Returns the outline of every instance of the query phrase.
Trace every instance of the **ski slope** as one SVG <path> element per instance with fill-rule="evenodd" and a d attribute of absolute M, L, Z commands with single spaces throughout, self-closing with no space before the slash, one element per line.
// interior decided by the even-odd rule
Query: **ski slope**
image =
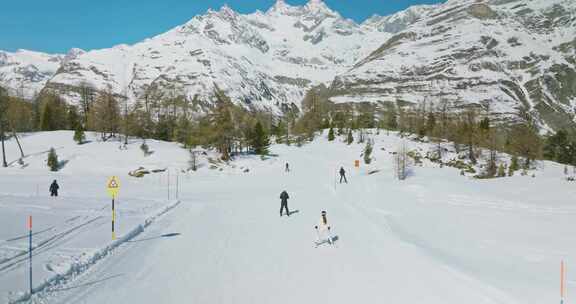
<path fill-rule="evenodd" d="M 275 155 L 263 160 L 257 157 L 242 156 L 231 165 L 215 164 L 223 170 L 210 169 L 205 155 L 201 160 L 203 167 L 197 172 L 180 175 L 179 204 L 163 213 L 140 233 L 117 247 L 108 255 L 69 277 L 62 278 L 33 297 L 32 303 L 349 303 L 541 303 L 559 300 L 559 266 L 563 258 L 569 266 L 576 262 L 574 186 L 562 180 L 562 166 L 544 161 L 534 177 L 522 176 L 491 180 L 476 180 L 461 176 L 458 170 L 425 162 L 422 167 L 414 167 L 410 178 L 401 182 L 394 179 L 391 153 L 401 140 L 394 135 L 375 135 L 374 163 L 356 169 L 351 166 L 360 156 L 363 145 L 328 142 L 322 138 L 302 147 L 275 145 L 271 150 Z M 105 164 L 114 162 L 118 167 L 110 173 L 120 175 L 127 207 L 136 218 L 122 230 L 124 234 L 148 215 L 172 205 L 167 198 L 166 180 L 159 182 L 161 175 L 137 179 L 126 176 L 126 169 L 139 166 L 169 167 L 174 172 L 187 167 L 188 154 L 173 143 L 150 142 L 151 149 L 157 151 L 149 158 L 139 157 L 137 143 L 129 145 L 128 151 L 120 151 L 109 143 L 91 143 L 84 147 L 69 145 L 72 134 L 64 132 L 57 135 L 42 133 L 27 137 L 23 142 L 40 144 L 48 137 L 53 143 L 62 143 L 62 155 L 78 155 L 57 175 L 65 180 L 64 188 L 76 189 L 54 202 L 39 198 L 38 205 L 77 203 L 77 209 L 58 209 L 67 214 L 89 209 L 92 203 L 79 197 L 92 197 L 106 207 L 107 201 L 103 186 L 88 186 L 88 181 L 96 183 L 106 178 L 109 170 L 102 170 Z M 11 214 L 14 219 L 19 211 L 23 222 L 5 221 L 6 212 L 27 198 L 25 190 L 33 181 L 52 178 L 36 158 L 24 169 L 14 167 L 1 172 L 0 227 L 12 235 L 25 234 L 26 207 Z M 316 235 L 314 229 L 322 210 L 326 210 L 336 241 L 335 245 L 314 246 Z M 107 231 L 96 231 L 73 238 L 85 242 L 96 249 L 106 245 Z M 284 189 L 290 193 L 289 208 L 294 212 L 291 217 L 279 217 L 279 194 Z M 336 184 L 336 171 L 341 166 L 347 168 L 349 184 Z M 10 291 L 27 290 L 24 276 L 21 284 L 12 283 Z M 425 151 L 430 147 L 423 143 L 408 142 L 409 147 Z M 576 291 L 576 281 L 568 278 L 568 296 Z M 0 282 L 3 290 L 9 275 L 0 272 Z M 139 212 L 135 206 L 151 205 L 148 212 Z M 292 172 L 284 173 L 284 162 L 290 162 Z M 87 163 L 98 163 L 100 168 L 87 167 Z M 100 159 L 90 157 L 91 153 L 101 155 Z M 68 245 L 63 244 L 54 250 L 63 250 Z M 16 270 L 26 274 L 26 267 Z"/>

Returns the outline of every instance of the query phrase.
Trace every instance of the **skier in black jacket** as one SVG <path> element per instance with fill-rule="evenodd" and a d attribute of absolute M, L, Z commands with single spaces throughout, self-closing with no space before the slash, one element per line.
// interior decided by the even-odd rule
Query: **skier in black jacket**
<path fill-rule="evenodd" d="M 56 180 L 54 180 L 52 184 L 50 186 L 49 190 L 51 194 L 51 197 L 57 197 L 58 195 L 59 186 Z"/>
<path fill-rule="evenodd" d="M 290 213 L 288 209 L 288 201 L 289 197 L 288 193 L 284 190 L 280 195 L 281 202 L 280 215 L 281 217 L 283 214 L 283 209 L 287 210 L 286 211 L 286 215 L 290 217 Z"/>
<path fill-rule="evenodd" d="M 339 172 L 340 174 L 340 182 L 341 184 L 343 179 L 346 184 L 347 182 L 347 180 L 345 175 L 345 171 L 343 167 L 342 166 Z"/>

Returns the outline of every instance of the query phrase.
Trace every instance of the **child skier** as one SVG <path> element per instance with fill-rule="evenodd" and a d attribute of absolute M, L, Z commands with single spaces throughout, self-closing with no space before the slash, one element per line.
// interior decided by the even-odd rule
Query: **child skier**
<path fill-rule="evenodd" d="M 322 244 L 322 243 L 327 242 L 332 245 L 333 245 L 333 240 L 330 232 L 331 228 L 327 220 L 326 211 L 322 211 L 320 220 L 318 224 L 315 228 L 317 232 L 317 238 L 316 247 L 317 247 Z"/>

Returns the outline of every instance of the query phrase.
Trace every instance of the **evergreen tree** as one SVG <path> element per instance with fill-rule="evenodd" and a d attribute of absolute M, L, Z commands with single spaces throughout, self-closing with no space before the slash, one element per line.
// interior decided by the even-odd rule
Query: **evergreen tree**
<path fill-rule="evenodd" d="M 40 98 L 42 105 L 42 110 L 40 122 L 40 129 L 43 131 L 47 131 L 62 130 L 67 129 L 68 119 L 68 108 L 64 102 L 61 98 L 55 95 L 51 94 L 46 94 Z"/>
<path fill-rule="evenodd" d="M 52 172 L 58 171 L 59 167 L 59 163 L 57 154 L 56 153 L 54 148 L 51 148 L 49 152 L 48 157 L 47 164 L 50 169 L 50 171 L 54 171 Z"/>
<path fill-rule="evenodd" d="M 365 145 L 364 152 L 364 160 L 365 164 L 370 164 L 372 160 L 371 158 L 372 150 L 373 152 L 373 147 L 371 141 L 372 140 L 367 140 L 366 147 Z"/>
<path fill-rule="evenodd" d="M 576 159 L 576 155 L 574 153 L 574 144 L 569 140 L 567 131 L 561 130 L 555 134 L 547 138 L 544 148 L 544 156 L 545 158 L 565 164 L 573 163 Z"/>
<path fill-rule="evenodd" d="M 334 141 L 335 137 L 334 130 L 333 128 L 330 128 L 328 134 L 328 140 L 330 141 Z"/>
<path fill-rule="evenodd" d="M 55 130 L 53 121 L 54 119 L 52 113 L 52 107 L 49 103 L 44 106 L 41 117 L 40 128 L 43 131 L 48 131 Z"/>
<path fill-rule="evenodd" d="M 75 130 L 73 138 L 75 142 L 80 145 L 84 143 L 86 139 L 84 129 L 80 123 L 78 123 Z"/>
<path fill-rule="evenodd" d="M 348 145 L 352 144 L 354 142 L 354 138 L 352 132 L 351 128 L 350 130 L 349 128 L 347 136 L 347 140 L 346 141 Z"/>
<path fill-rule="evenodd" d="M 505 168 L 504 164 L 501 163 L 498 168 L 498 171 L 497 176 L 500 177 L 505 177 L 506 175 Z"/>
<path fill-rule="evenodd" d="M 268 149 L 270 144 L 270 140 L 261 123 L 258 121 L 254 127 L 253 129 L 252 136 L 251 145 L 255 153 L 259 155 L 265 155 L 268 153 Z"/>
<path fill-rule="evenodd" d="M 485 132 L 489 131 L 490 127 L 490 121 L 488 117 L 484 117 L 480 122 L 479 127 L 481 131 Z"/>
<path fill-rule="evenodd" d="M 398 115 L 394 106 L 389 106 L 388 109 L 387 117 L 386 122 L 386 127 L 390 130 L 397 130 L 398 128 Z"/>
<path fill-rule="evenodd" d="M 512 155 L 511 163 L 508 169 L 508 176 L 513 176 L 515 171 L 519 170 L 519 163 L 518 158 L 515 154 L 513 157 Z"/>

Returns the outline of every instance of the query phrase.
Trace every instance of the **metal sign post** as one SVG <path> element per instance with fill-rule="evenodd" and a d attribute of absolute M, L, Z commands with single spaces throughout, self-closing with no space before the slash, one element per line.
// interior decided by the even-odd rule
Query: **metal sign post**
<path fill-rule="evenodd" d="M 115 200 L 118 194 L 120 187 L 120 183 L 118 177 L 114 176 L 112 176 L 112 177 L 108 179 L 107 186 L 107 190 L 112 199 L 112 231 L 112 240 L 116 240 L 115 227 Z"/>

